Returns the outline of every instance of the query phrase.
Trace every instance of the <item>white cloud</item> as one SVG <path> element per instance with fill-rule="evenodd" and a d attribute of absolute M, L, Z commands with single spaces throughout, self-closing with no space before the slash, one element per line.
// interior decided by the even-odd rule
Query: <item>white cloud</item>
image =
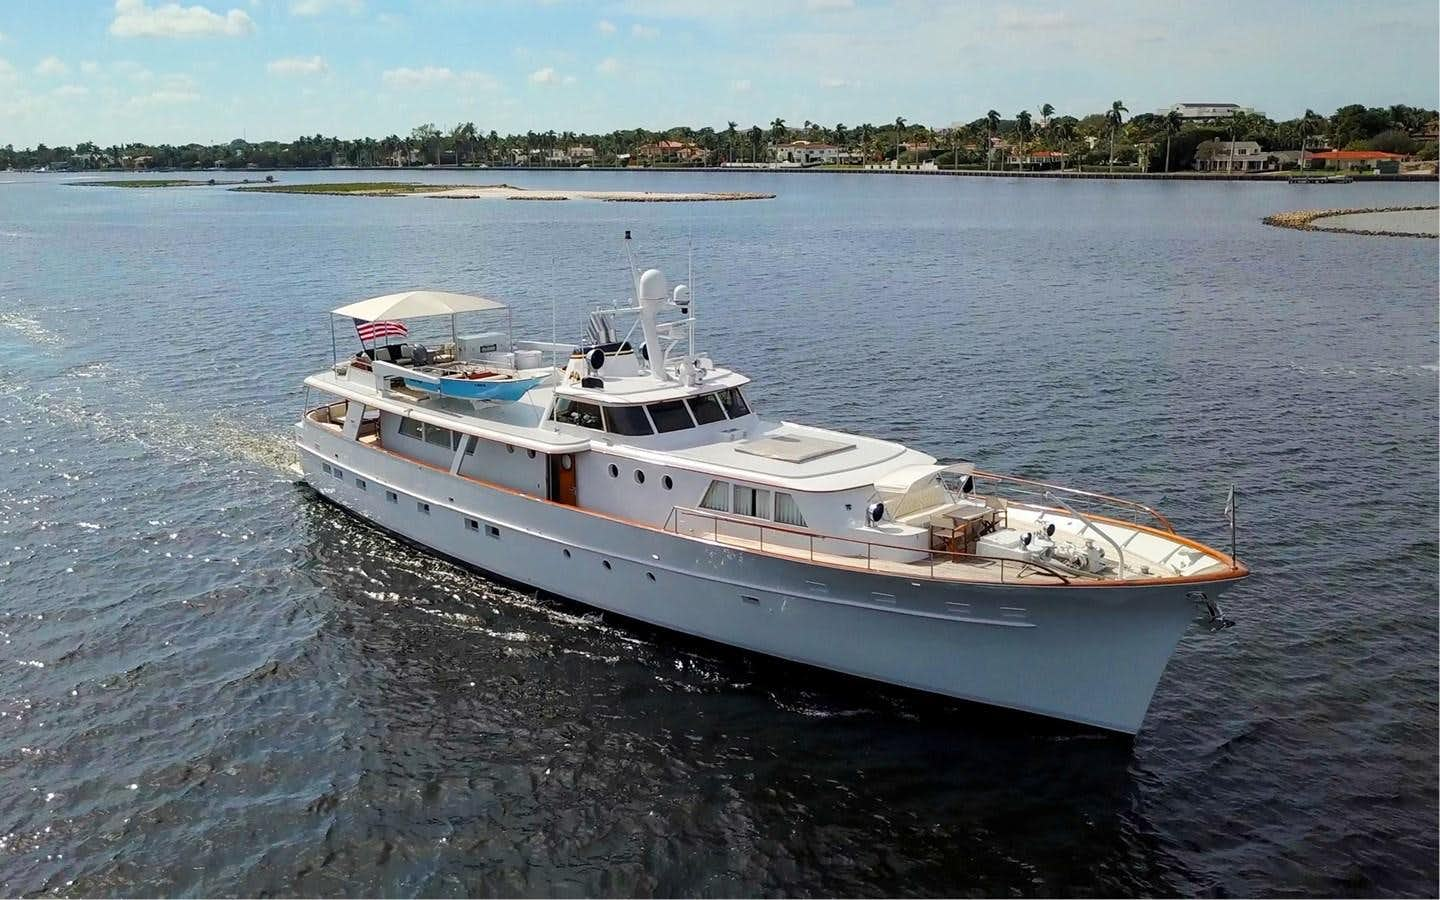
<path fill-rule="evenodd" d="M 57 57 L 53 56 L 47 56 L 40 63 L 36 65 L 34 70 L 37 75 L 48 77 L 60 77 L 68 74 L 69 68 L 64 62 Z"/>
<path fill-rule="evenodd" d="M 846 10 L 854 8 L 854 0 L 806 0 L 806 9 L 813 12 L 824 12 Z"/>
<path fill-rule="evenodd" d="M 493 90 L 499 87 L 499 82 L 487 73 L 471 70 L 457 72 L 447 67 L 425 66 L 417 68 L 404 67 L 383 71 L 381 80 L 387 87 L 406 90 L 431 88 L 443 85 L 457 85 L 463 88 L 483 90 Z"/>
<path fill-rule="evenodd" d="M 660 29 L 636 23 L 631 26 L 631 33 L 633 37 L 641 39 L 653 39 L 659 37 L 660 33 Z"/>
<path fill-rule="evenodd" d="M 251 34 L 255 29 L 253 20 L 241 9 L 231 9 L 223 16 L 203 6 L 197 5 L 182 8 L 177 2 L 151 7 L 143 0 L 115 0 L 115 17 L 109 28 L 110 33 L 118 37 L 174 37 L 179 38 L 221 35 L 236 37 Z"/>
<path fill-rule="evenodd" d="M 533 84 L 551 86 L 561 84 L 564 80 L 560 74 L 552 67 L 544 67 L 532 73 L 529 77 L 529 81 Z"/>
<path fill-rule="evenodd" d="M 732 90 L 739 93 L 744 93 L 749 92 L 752 88 L 752 82 L 748 79 L 734 80 L 731 84 Z"/>
<path fill-rule="evenodd" d="M 859 86 L 857 81 L 840 78 L 829 77 L 821 79 L 820 83 L 821 87 L 828 89 L 855 88 Z"/>
<path fill-rule="evenodd" d="M 304 76 L 325 74 L 328 70 L 328 66 L 323 57 L 317 55 L 309 57 L 292 57 L 277 59 L 267 63 L 266 69 L 270 74 L 283 75 Z"/>
<path fill-rule="evenodd" d="M 58 88 L 53 92 L 57 97 L 68 98 L 82 97 L 88 95 L 89 91 L 87 87 L 76 85 L 65 85 Z"/>
<path fill-rule="evenodd" d="M 129 102 L 132 107 L 145 107 L 181 105 L 197 101 L 201 98 L 198 92 L 192 90 L 164 88 L 144 95 L 139 95 L 131 98 Z"/>
<path fill-rule="evenodd" d="M 618 30 L 616 25 L 612 22 L 602 19 L 596 23 L 596 28 L 599 33 L 605 36 L 610 36 L 615 34 Z"/>
<path fill-rule="evenodd" d="M 600 74 L 605 75 L 614 75 L 619 73 L 621 66 L 618 60 L 613 57 L 607 57 L 600 62 L 596 67 L 596 71 Z"/>
<path fill-rule="evenodd" d="M 83 74 L 90 75 L 96 74 L 99 70 L 99 64 L 93 61 L 87 61 L 89 60 L 80 62 L 80 70 Z"/>
<path fill-rule="evenodd" d="M 292 15 L 310 17 L 322 15 L 334 11 L 344 11 L 353 15 L 362 12 L 364 4 L 362 0 L 292 0 L 289 4 L 289 10 Z"/>
<path fill-rule="evenodd" d="M 1018 9 L 1013 7 L 1005 7 L 999 10 L 997 22 L 1001 28 L 1017 31 L 1043 31 L 1063 28 L 1071 24 L 1068 15 L 1063 11 L 1050 12 Z"/>
<path fill-rule="evenodd" d="M 0 82 L 5 82 L 14 80 L 17 75 L 16 68 L 6 60 L 0 57 Z"/>
<path fill-rule="evenodd" d="M 419 68 L 404 67 L 383 71 L 382 80 L 387 86 L 397 88 L 417 88 L 430 87 L 455 81 L 455 73 L 447 67 L 426 66 Z"/>

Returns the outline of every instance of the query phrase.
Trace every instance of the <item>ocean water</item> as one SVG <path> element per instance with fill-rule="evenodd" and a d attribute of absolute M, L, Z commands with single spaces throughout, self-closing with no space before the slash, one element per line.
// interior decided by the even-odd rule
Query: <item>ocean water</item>
<path fill-rule="evenodd" d="M 1437 883 L 1437 243 L 1269 229 L 1260 217 L 1284 209 L 1434 203 L 1435 184 L 1269 185 L 739 174 L 507 173 L 406 173 L 409 178 L 538 186 L 774 191 L 774 201 L 692 204 L 381 199 L 74 187 L 64 177 L 5 175 L 0 186 L 0 766 L 0 893 L 11 895 L 1136 895 L 1434 895 Z M 485 293 L 513 303 L 517 332 L 579 338 L 586 308 L 625 294 L 624 229 L 642 262 L 694 283 L 702 346 L 757 379 L 750 396 L 766 414 L 901 439 L 940 456 L 1120 494 L 1160 507 L 1181 530 L 1223 545 L 1225 491 L 1237 484 L 1240 554 L 1256 571 L 1225 603 L 1236 627 L 1184 638 L 1134 742 L 825 675 L 645 628 L 438 561 L 321 503 L 292 481 L 287 433 L 302 406 L 301 379 L 331 359 L 325 311 L 346 301 L 419 285 Z"/>

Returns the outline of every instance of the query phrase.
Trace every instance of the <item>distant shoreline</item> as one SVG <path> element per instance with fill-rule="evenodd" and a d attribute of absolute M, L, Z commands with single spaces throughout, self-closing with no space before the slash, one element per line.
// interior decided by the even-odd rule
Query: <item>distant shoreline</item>
<path fill-rule="evenodd" d="M 1181 172 L 1170 173 L 1045 171 L 1002 171 L 935 169 L 884 169 L 809 167 L 766 168 L 754 167 L 594 167 L 498 166 L 488 167 L 443 165 L 419 167 L 306 167 L 232 170 L 152 169 L 135 172 L 117 172 L 113 170 L 68 170 L 40 173 L 18 171 L 12 174 L 78 175 L 169 175 L 184 173 L 196 176 L 259 174 L 293 172 L 376 172 L 413 174 L 433 171 L 494 173 L 498 172 L 631 173 L 773 174 L 959 177 L 1003 178 L 1034 178 L 1068 180 L 1123 180 L 1283 183 L 1296 172 L 1289 171 L 1255 174 Z M 1399 173 L 1395 174 L 1354 174 L 1355 183 L 1386 182 L 1440 182 L 1440 173 Z"/>

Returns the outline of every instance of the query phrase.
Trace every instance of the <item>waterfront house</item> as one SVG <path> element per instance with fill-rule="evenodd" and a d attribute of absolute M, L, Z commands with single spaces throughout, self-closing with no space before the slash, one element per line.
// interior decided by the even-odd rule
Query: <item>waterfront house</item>
<path fill-rule="evenodd" d="M 1229 118 L 1239 113 L 1255 114 L 1255 109 L 1228 102 L 1182 102 L 1157 111 L 1157 115 L 1163 117 L 1173 111 L 1178 113 L 1185 121 L 1190 123 L 1211 122 Z"/>
<path fill-rule="evenodd" d="M 1059 150 L 1027 149 L 1023 154 L 1013 153 L 1007 157 L 1006 166 L 1015 168 L 1040 170 L 1044 169 L 1063 168 L 1069 157 L 1068 153 Z"/>
<path fill-rule="evenodd" d="M 573 145 L 568 148 L 566 152 L 569 159 L 574 162 L 590 162 L 596 159 L 596 152 L 593 147 L 581 145 Z"/>
<path fill-rule="evenodd" d="M 793 163 L 802 165 L 833 164 L 858 161 L 858 154 L 837 145 L 800 140 L 772 145 L 771 149 L 772 161 L 779 163 Z"/>
<path fill-rule="evenodd" d="M 1278 168 L 1278 159 L 1263 151 L 1256 141 L 1237 141 L 1207 140 L 1197 146 L 1194 159 L 1194 168 L 1199 171 L 1218 172 L 1259 172 Z"/>
<path fill-rule="evenodd" d="M 1398 171 L 1399 163 L 1406 159 L 1406 155 L 1372 150 L 1332 150 L 1323 152 L 1308 154 L 1307 161 L 1313 164 L 1320 164 L 1327 168 L 1359 170 L 1369 169 L 1393 172 Z"/>
<path fill-rule="evenodd" d="M 671 140 L 661 140 L 655 142 L 641 145 L 633 149 L 633 159 L 642 164 L 652 164 L 658 162 L 691 163 L 703 163 L 708 156 L 708 151 L 694 143 Z"/>

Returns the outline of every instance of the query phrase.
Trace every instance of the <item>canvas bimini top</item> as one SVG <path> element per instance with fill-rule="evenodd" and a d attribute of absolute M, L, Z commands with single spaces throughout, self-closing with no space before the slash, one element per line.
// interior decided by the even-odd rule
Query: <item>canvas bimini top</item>
<path fill-rule="evenodd" d="M 453 315 L 466 312 L 507 309 L 506 304 L 492 299 L 452 292 L 424 290 L 413 290 L 381 296 L 349 304 L 333 310 L 333 315 L 350 317 L 367 322 L 444 315 Z"/>

